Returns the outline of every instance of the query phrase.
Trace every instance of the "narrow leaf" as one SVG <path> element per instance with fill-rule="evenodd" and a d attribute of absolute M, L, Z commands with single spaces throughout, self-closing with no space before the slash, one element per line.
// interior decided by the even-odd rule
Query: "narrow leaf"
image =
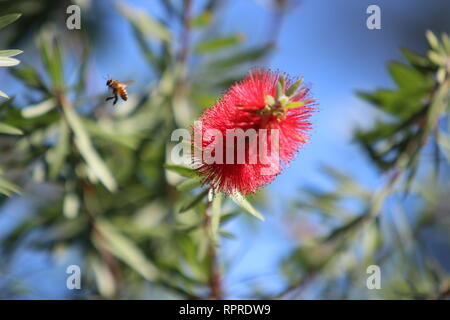
<path fill-rule="evenodd" d="M 285 89 L 286 85 L 286 79 L 284 74 L 282 75 L 281 75 L 278 81 L 279 85 L 280 84 L 283 94 L 284 94 L 286 87 Z"/>
<path fill-rule="evenodd" d="M 284 91 L 282 83 L 279 81 L 277 82 L 276 93 L 276 98 L 278 99 L 282 96 L 284 95 Z"/>
<path fill-rule="evenodd" d="M 0 194 L 5 194 L 3 195 L 9 196 L 13 194 L 11 193 L 20 193 L 20 189 L 15 185 L 0 177 Z"/>
<path fill-rule="evenodd" d="M 439 43 L 438 39 L 433 32 L 428 30 L 426 33 L 426 36 L 431 47 L 431 48 L 435 49 L 439 49 Z"/>
<path fill-rule="evenodd" d="M 106 188 L 112 192 L 117 191 L 117 184 L 113 176 L 109 170 L 104 162 L 93 147 L 91 140 L 84 127 L 81 120 L 72 108 L 65 107 L 63 109 L 70 127 L 73 131 L 75 135 L 75 142 L 81 154 L 93 172 L 100 180 L 104 184 Z"/>
<path fill-rule="evenodd" d="M 392 77 L 400 89 L 409 89 L 413 90 L 425 87 L 426 84 L 424 76 L 416 70 L 404 64 L 397 62 L 391 62 L 388 67 L 390 73 Z"/>
<path fill-rule="evenodd" d="M 293 102 L 286 105 L 284 108 L 289 109 L 296 108 L 302 106 L 307 102 L 303 101 L 296 101 L 298 102 Z"/>
<path fill-rule="evenodd" d="M 7 94 L 0 90 L 0 97 L 2 97 L 8 99 L 9 99 L 9 96 Z"/>
<path fill-rule="evenodd" d="M 17 78 L 21 80 L 27 85 L 38 89 L 43 90 L 45 89 L 45 86 L 42 81 L 40 76 L 36 70 L 32 67 L 28 65 L 27 65 L 20 68 L 15 68 L 11 70 L 11 73 Z"/>
<path fill-rule="evenodd" d="M 10 49 L 12 50 L 0 50 L 0 57 L 10 57 L 15 56 L 22 53 L 24 51 L 20 50 Z"/>
<path fill-rule="evenodd" d="M 61 88 L 63 85 L 63 63 L 62 52 L 58 42 L 53 42 L 44 38 L 41 42 L 40 47 L 41 57 L 55 87 Z"/>
<path fill-rule="evenodd" d="M 157 275 L 157 270 L 153 263 L 149 261 L 141 250 L 134 243 L 124 236 L 110 223 L 104 220 L 98 219 L 96 222 L 95 226 L 105 241 L 107 247 L 110 252 L 127 264 L 146 279 L 152 281 L 156 279 Z"/>
<path fill-rule="evenodd" d="M 199 177 L 195 177 L 184 181 L 181 183 L 176 187 L 178 191 L 182 192 L 191 190 L 201 185 L 201 178 Z"/>
<path fill-rule="evenodd" d="M 164 166 L 165 169 L 175 172 L 184 177 L 193 178 L 193 177 L 197 177 L 197 173 L 194 169 L 184 166 L 180 165 L 166 164 Z"/>
<path fill-rule="evenodd" d="M 133 8 L 120 2 L 118 6 L 118 10 L 122 13 L 122 15 L 130 21 L 141 33 L 149 37 L 155 38 L 164 41 L 171 41 L 171 32 L 161 23 L 153 18 L 142 10 Z"/>
<path fill-rule="evenodd" d="M 32 118 L 40 116 L 45 114 L 51 110 L 56 106 L 56 101 L 52 98 L 39 103 L 34 105 L 32 105 L 27 107 L 22 110 L 21 113 L 24 118 Z"/>
<path fill-rule="evenodd" d="M 230 195 L 230 198 L 238 205 L 247 212 L 261 220 L 264 221 L 264 218 L 262 214 L 257 211 L 249 201 L 244 198 L 241 194 L 237 193 L 236 194 Z"/>
<path fill-rule="evenodd" d="M 23 133 L 21 130 L 7 124 L 0 122 L 0 134 L 18 135 L 22 135 Z"/>
<path fill-rule="evenodd" d="M 69 143 L 69 129 L 66 121 L 61 120 L 59 127 L 59 134 L 58 141 L 55 147 L 50 151 L 52 151 L 49 161 L 49 175 L 51 179 L 56 179 L 61 171 L 63 165 L 70 148 Z"/>
<path fill-rule="evenodd" d="M 1 29 L 12 23 L 18 19 L 21 15 L 20 13 L 11 13 L 13 14 L 8 14 L 0 17 L 0 29 Z"/>
<path fill-rule="evenodd" d="M 401 50 L 403 55 L 408 61 L 410 63 L 415 66 L 426 67 L 428 67 L 430 64 L 429 60 L 425 57 L 419 54 L 414 51 L 407 48 L 402 48 Z"/>
<path fill-rule="evenodd" d="M 244 37 L 240 34 L 236 34 L 230 36 L 211 39 L 206 40 L 201 42 L 197 44 L 196 48 L 196 52 L 201 53 L 206 53 L 218 51 L 227 48 L 234 46 L 242 42 Z"/>
<path fill-rule="evenodd" d="M 72 192 L 65 194 L 65 196 L 63 202 L 63 213 L 67 218 L 72 219 L 76 217 L 78 215 L 80 206 L 80 200 L 76 194 Z"/>
<path fill-rule="evenodd" d="M 212 20 L 212 13 L 209 11 L 205 11 L 203 12 L 197 16 L 191 19 L 189 23 L 191 27 L 194 27 L 199 28 L 207 26 Z"/>
<path fill-rule="evenodd" d="M 301 79 L 300 79 L 295 82 L 287 89 L 286 94 L 287 96 L 291 96 L 295 94 L 298 89 L 299 89 L 303 82 L 303 78 Z"/>
<path fill-rule="evenodd" d="M 20 62 L 20 61 L 14 58 L 0 56 L 0 67 L 6 67 L 18 65 Z"/>
<path fill-rule="evenodd" d="M 209 190 L 205 190 L 194 197 L 192 198 L 188 198 L 186 202 L 182 205 L 179 211 L 179 213 L 182 213 L 187 211 L 193 208 L 199 203 L 201 202 L 203 198 L 205 198 L 208 194 Z"/>

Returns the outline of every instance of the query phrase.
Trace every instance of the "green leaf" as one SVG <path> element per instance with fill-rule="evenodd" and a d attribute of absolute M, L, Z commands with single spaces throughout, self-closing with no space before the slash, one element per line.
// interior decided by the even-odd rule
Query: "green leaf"
<path fill-rule="evenodd" d="M 0 57 L 10 57 L 15 56 L 24 52 L 22 50 L 18 50 L 12 49 L 10 50 L 0 50 Z"/>
<path fill-rule="evenodd" d="M 403 55 L 408 61 L 411 64 L 415 66 L 422 67 L 426 67 L 424 68 L 430 67 L 430 63 L 428 59 L 412 50 L 406 48 L 402 48 L 401 51 Z"/>
<path fill-rule="evenodd" d="M 240 34 L 235 34 L 230 36 L 211 39 L 203 41 L 197 44 L 196 49 L 195 49 L 197 53 L 206 53 L 213 52 L 234 46 L 242 42 L 244 37 Z"/>
<path fill-rule="evenodd" d="M 84 127 L 80 119 L 73 109 L 66 106 L 63 109 L 70 127 L 73 131 L 75 135 L 75 143 L 83 157 L 92 171 L 109 191 L 113 192 L 117 190 L 117 184 L 113 176 L 104 162 L 98 154 L 92 144 L 91 140 Z"/>
<path fill-rule="evenodd" d="M 0 29 L 1 29 L 12 23 L 18 19 L 21 15 L 20 13 L 11 13 L 13 14 L 8 14 L 0 17 Z"/>
<path fill-rule="evenodd" d="M 111 224 L 105 220 L 101 219 L 97 219 L 95 225 L 96 229 L 100 232 L 102 238 L 97 240 L 96 241 L 99 246 L 105 244 L 108 250 L 114 255 L 132 268 L 146 279 L 152 281 L 154 281 L 157 277 L 158 272 L 154 264 L 149 261 L 141 250 L 134 243 L 124 236 Z M 104 240 L 104 244 L 102 240 Z"/>
<path fill-rule="evenodd" d="M 63 213 L 67 218 L 71 219 L 76 218 L 79 212 L 80 206 L 80 200 L 76 193 L 70 192 L 64 196 L 63 205 Z"/>
<path fill-rule="evenodd" d="M 363 214 L 356 217 L 355 217 L 351 220 L 345 224 L 334 229 L 326 236 L 323 239 L 324 242 L 329 242 L 333 241 L 343 235 L 354 231 L 363 223 L 371 216 L 367 214 Z"/>
<path fill-rule="evenodd" d="M 281 88 L 281 89 L 283 92 L 284 93 L 286 89 L 286 78 L 284 74 L 283 73 L 280 77 L 280 79 L 278 79 L 278 83 L 280 84 Z"/>
<path fill-rule="evenodd" d="M 361 98 L 373 104 L 378 107 L 384 111 L 400 117 L 407 117 L 412 114 L 418 111 L 422 105 L 422 99 L 427 92 L 424 90 L 416 90 L 412 92 L 406 92 L 398 90 L 391 90 L 381 89 L 370 93 L 372 92 L 357 92 L 357 95 Z"/>
<path fill-rule="evenodd" d="M 439 49 L 439 41 L 437 37 L 436 37 L 434 33 L 428 30 L 426 33 L 426 36 L 431 47 L 431 48 L 435 49 Z"/>
<path fill-rule="evenodd" d="M 224 214 L 221 215 L 220 223 L 223 225 L 224 224 L 239 216 L 239 215 L 241 212 L 238 208 L 237 210 Z"/>
<path fill-rule="evenodd" d="M 133 25 L 136 28 L 143 34 L 147 36 L 152 38 L 157 39 L 164 41 L 170 41 L 172 37 L 171 32 L 161 23 L 154 19 L 142 10 L 133 8 L 129 6 L 122 3 L 119 3 L 117 7 L 124 17 L 128 19 Z"/>
<path fill-rule="evenodd" d="M 189 23 L 191 27 L 199 28 L 207 26 L 212 20 L 212 18 L 213 16 L 211 12 L 207 10 L 208 11 L 204 11 L 197 16 L 191 19 Z"/>
<path fill-rule="evenodd" d="M 78 77 L 75 87 L 75 91 L 79 94 L 83 92 L 85 88 L 86 82 L 85 84 L 86 78 L 86 70 L 89 64 L 90 51 L 88 48 L 84 48 L 81 60 L 81 64 L 78 70 L 77 79 Z"/>
<path fill-rule="evenodd" d="M 164 167 L 166 169 L 175 172 L 184 177 L 192 178 L 198 176 L 197 172 L 193 169 L 185 166 L 179 165 L 165 164 Z"/>
<path fill-rule="evenodd" d="M 195 177 L 184 181 L 181 183 L 176 187 L 178 191 L 182 192 L 191 190 L 201 185 L 202 181 L 200 177 Z"/>
<path fill-rule="evenodd" d="M 284 108 L 287 109 L 297 108 L 306 104 L 308 102 L 306 101 L 296 101 L 298 102 L 293 102 L 286 105 Z"/>
<path fill-rule="evenodd" d="M 394 61 L 389 64 L 388 68 L 391 75 L 394 80 L 400 89 L 409 90 L 414 90 L 427 88 L 426 78 L 418 71 L 406 65 L 399 62 Z"/>
<path fill-rule="evenodd" d="M 101 122 L 98 122 L 87 119 L 83 119 L 83 124 L 86 129 L 91 135 L 93 138 L 97 137 L 105 140 L 110 141 L 116 144 L 119 144 L 131 149 L 136 149 L 139 142 L 136 138 L 131 135 L 126 135 L 121 133 L 115 132 L 114 127 L 110 128 L 105 128 L 105 126 L 101 126 Z"/>
<path fill-rule="evenodd" d="M 219 233 L 222 237 L 230 239 L 236 239 L 236 235 L 230 232 L 225 231 L 221 230 L 223 231 L 219 231 L 221 232 Z"/>
<path fill-rule="evenodd" d="M 449 93 L 449 89 L 447 85 L 441 85 L 438 89 L 434 96 L 434 98 L 431 103 L 426 121 L 425 128 L 426 131 L 432 130 L 435 125 L 440 117 L 442 116 L 446 109 L 449 104 L 448 103 Z"/>
<path fill-rule="evenodd" d="M 247 212 L 259 219 L 263 221 L 264 221 L 264 219 L 263 215 L 256 210 L 251 203 L 247 200 L 239 193 L 235 193 L 235 194 L 230 195 L 230 197 L 236 204 Z"/>
<path fill-rule="evenodd" d="M 48 39 L 42 39 L 40 46 L 41 57 L 45 67 L 49 74 L 51 79 L 54 86 L 58 88 L 63 88 L 63 75 L 64 73 L 63 68 L 63 64 L 62 51 L 58 41 L 53 42 Z"/>
<path fill-rule="evenodd" d="M 284 88 L 282 83 L 280 82 L 282 81 L 278 81 L 277 83 L 276 92 L 276 98 L 278 99 L 284 95 Z"/>
<path fill-rule="evenodd" d="M 55 147 L 51 151 L 49 155 L 49 177 L 53 180 L 57 178 L 60 172 L 66 158 L 70 150 L 69 140 L 70 136 L 69 128 L 65 120 L 61 120 L 59 126 L 59 132 L 58 141 Z"/>
<path fill-rule="evenodd" d="M 304 79 L 303 78 L 296 81 L 287 89 L 286 94 L 289 97 L 294 95 L 303 83 Z"/>
<path fill-rule="evenodd" d="M 21 130 L 7 124 L 0 122 L 0 134 L 18 135 L 22 135 L 23 133 Z"/>
<path fill-rule="evenodd" d="M 447 54 L 450 54 L 450 36 L 449 38 L 448 34 L 444 33 L 441 35 L 442 41 L 442 43 Z"/>
<path fill-rule="evenodd" d="M 0 56 L 0 67 L 6 67 L 18 65 L 20 62 L 20 61 L 14 58 Z"/>
<path fill-rule="evenodd" d="M 444 64 L 446 59 L 446 56 L 438 54 L 437 52 L 433 51 L 429 51 L 427 55 L 428 57 L 431 61 L 433 63 L 436 65 L 440 66 Z"/>
<path fill-rule="evenodd" d="M 51 110 L 56 107 L 56 101 L 52 98 L 49 99 L 44 101 L 40 103 L 26 107 L 26 108 L 22 109 L 21 113 L 24 118 L 32 118 L 40 116 L 45 114 Z"/>
<path fill-rule="evenodd" d="M 116 290 L 116 286 L 115 282 L 114 277 L 111 272 L 106 263 L 95 255 L 88 255 L 87 261 L 89 262 L 90 270 L 92 270 L 94 274 L 98 290 L 102 297 L 113 299 Z"/>
<path fill-rule="evenodd" d="M 207 189 L 192 198 L 191 197 L 186 199 L 182 205 L 179 211 L 179 213 L 182 213 L 187 211 L 193 208 L 205 198 L 208 194 L 209 190 Z"/>
<path fill-rule="evenodd" d="M 11 196 L 13 192 L 14 193 L 20 193 L 20 189 L 15 185 L 0 177 L 0 194 L 3 194 L 7 196 Z"/>
<path fill-rule="evenodd" d="M 27 85 L 40 90 L 45 90 L 45 86 L 41 80 L 41 78 L 37 72 L 33 67 L 27 65 L 20 68 L 15 68 L 11 70 L 11 73 L 17 78 L 23 81 Z"/>
<path fill-rule="evenodd" d="M 0 90 L 0 97 L 2 97 L 8 99 L 9 99 L 9 96 L 7 94 Z"/>

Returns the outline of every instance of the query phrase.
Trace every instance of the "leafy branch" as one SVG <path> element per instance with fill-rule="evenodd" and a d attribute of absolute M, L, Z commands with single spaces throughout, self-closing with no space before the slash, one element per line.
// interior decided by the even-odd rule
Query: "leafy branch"
<path fill-rule="evenodd" d="M 13 49 L 11 50 L 0 50 L 0 67 L 9 67 L 18 65 L 20 61 L 14 57 L 22 53 L 24 51 Z M 13 184 L 9 182 L 2 177 L 3 171 L 0 166 L 0 193 L 8 196 L 14 193 L 19 193 L 19 188 Z M 13 126 L 6 123 L 0 121 L 0 135 L 4 134 L 7 135 L 21 135 L 23 132 L 19 129 Z M 16 13 L 5 15 L 0 17 L 0 30 L 19 19 L 21 14 Z M 10 97 L 7 94 L 0 90 L 0 97 L 7 99 Z M 2 118 L 0 113 L 0 119 Z"/>
<path fill-rule="evenodd" d="M 408 49 L 402 51 L 407 63 L 393 62 L 389 64 L 388 69 L 398 88 L 392 90 L 382 89 L 371 92 L 358 92 L 359 96 L 373 104 L 383 113 L 383 120 L 378 120 L 371 129 L 355 131 L 355 138 L 378 169 L 386 173 L 385 182 L 379 189 L 372 191 L 361 186 L 343 173 L 328 167 L 324 170 L 326 174 L 336 185 L 332 191 L 305 190 L 305 196 L 295 203 L 295 207 L 308 212 L 318 214 L 332 226 L 329 231 L 305 242 L 285 260 L 285 269 L 290 275 L 294 264 L 305 273 L 292 277 L 292 284 L 276 296 L 282 298 L 299 294 L 304 287 L 315 280 L 316 275 L 324 275 L 326 270 L 332 273 L 336 266 L 346 261 L 348 275 L 358 265 L 366 265 L 370 263 L 367 259 L 377 259 L 371 263 L 379 264 L 386 259 L 396 255 L 395 250 L 386 248 L 400 246 L 399 252 L 405 253 L 404 261 L 411 259 L 405 252 L 412 244 L 412 238 L 399 244 L 386 243 L 382 224 L 387 218 L 382 214 L 388 210 L 387 202 L 392 203 L 397 196 L 405 200 L 412 188 L 414 197 L 423 201 L 429 198 L 431 190 L 419 190 L 417 173 L 423 151 L 427 145 L 435 145 L 433 168 L 436 174 L 442 165 L 441 159 L 443 154 L 447 167 L 450 160 L 448 156 L 450 124 L 444 122 L 449 119 L 450 103 L 450 41 L 448 35 L 443 34 L 439 40 L 432 32 L 426 32 L 430 48 L 426 55 L 420 55 Z M 419 217 L 413 222 L 402 220 L 401 230 L 414 228 L 421 229 L 424 224 L 437 223 L 436 203 L 425 202 L 422 212 L 418 212 Z M 440 282 L 448 278 L 444 272 L 430 269 L 426 271 L 434 275 L 434 292 L 439 290 Z M 365 252 L 358 260 L 353 253 L 358 250 Z M 439 184 L 439 180 L 435 179 L 433 184 Z M 409 225 L 415 223 L 415 228 Z"/>

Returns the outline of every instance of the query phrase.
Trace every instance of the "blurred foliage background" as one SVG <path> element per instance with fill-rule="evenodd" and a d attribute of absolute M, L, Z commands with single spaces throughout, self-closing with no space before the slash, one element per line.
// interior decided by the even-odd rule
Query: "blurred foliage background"
<path fill-rule="evenodd" d="M 292 12 L 301 11 L 308 1 L 282 0 L 257 1 L 268 12 L 265 37 L 255 37 L 252 31 L 229 31 L 232 20 L 224 21 L 224 14 L 234 1 L 206 0 L 159 0 L 146 7 L 143 1 L 0 1 L 0 21 L 12 21 L 2 32 L 0 47 L 24 49 L 17 66 L 19 49 L 0 51 L 0 67 L 9 65 L 8 83 L 0 82 L 0 90 L 7 88 L 0 101 L 0 216 L 8 217 L 0 221 L 0 298 L 46 298 L 26 280 L 29 275 L 17 273 L 14 266 L 39 264 L 35 257 L 26 257 L 32 252 L 43 252 L 46 265 L 81 265 L 83 290 L 65 291 L 65 272 L 54 275 L 59 285 L 60 298 L 94 299 L 99 298 L 281 298 L 364 298 L 447 299 L 450 293 L 448 166 L 450 159 L 450 40 L 444 32 L 450 27 L 441 17 L 448 17 L 450 5 L 444 1 L 430 1 L 431 14 L 406 31 L 400 27 L 389 32 L 414 46 L 425 42 L 422 52 L 398 48 L 402 55 L 383 71 L 392 79 L 390 89 L 371 89 L 354 93 L 378 110 L 370 125 L 353 131 L 353 141 L 381 179 L 368 187 L 353 176 L 325 161 L 319 175 L 328 182 L 326 187 L 319 183 L 289 185 L 296 193 L 283 203 L 282 230 L 290 236 L 290 245 L 271 272 L 278 277 L 276 289 L 264 289 L 265 277 L 253 279 L 243 293 L 233 293 L 226 279 L 239 258 L 225 254 L 225 241 L 240 241 L 242 231 L 251 236 L 261 224 L 271 223 L 271 207 L 278 205 L 276 191 L 262 191 L 249 199 L 216 196 L 212 202 L 191 169 L 170 164 L 171 134 L 176 128 L 188 128 L 204 109 L 213 104 L 220 93 L 254 66 L 266 66 L 277 52 L 284 19 Z M 130 98 L 116 107 L 106 103 L 106 76 L 137 82 L 129 88 Z M 141 68 L 133 67 L 130 45 L 110 22 L 115 19 L 123 20 L 133 36 L 133 44 L 146 65 Z M 368 290 L 366 286 L 366 267 L 375 264 L 382 269 L 382 290 Z M 82 30 L 68 30 L 66 8 L 72 4 L 80 5 Z M 229 222 L 243 221 L 243 229 L 228 228 Z M 262 222 L 252 217 L 262 215 L 256 208 L 263 212 L 268 221 Z M 360 28 L 365 28 L 365 15 L 361 14 Z M 288 29 L 289 37 L 295 37 L 296 30 Z"/>

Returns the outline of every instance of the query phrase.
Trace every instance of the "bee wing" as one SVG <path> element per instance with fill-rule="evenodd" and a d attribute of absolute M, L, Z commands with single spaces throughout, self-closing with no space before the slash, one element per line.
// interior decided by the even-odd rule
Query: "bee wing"
<path fill-rule="evenodd" d="M 136 81 L 132 80 L 127 80 L 129 81 L 125 81 L 121 82 L 123 85 L 128 86 L 134 83 Z"/>

